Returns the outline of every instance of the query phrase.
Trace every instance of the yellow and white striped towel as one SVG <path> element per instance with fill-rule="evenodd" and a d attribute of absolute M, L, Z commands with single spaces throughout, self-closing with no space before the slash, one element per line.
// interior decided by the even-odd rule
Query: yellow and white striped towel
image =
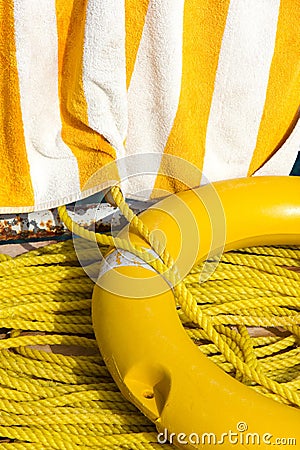
<path fill-rule="evenodd" d="M 289 174 L 299 150 L 300 134 L 296 121 L 299 98 L 300 0 L 30 0 L 0 0 L 1 33 L 0 38 L 0 172 L 1 176 L 0 209 L 2 213 L 47 209 L 82 197 L 87 180 L 100 168 L 113 161 L 130 155 L 156 153 L 154 172 L 159 173 L 161 154 L 177 155 L 197 166 L 210 181 L 254 174 Z M 144 189 L 150 192 L 156 187 L 174 191 L 180 189 L 180 182 L 153 175 L 129 180 L 125 193 L 129 196 Z M 126 163 L 121 170 L 126 173 Z"/>

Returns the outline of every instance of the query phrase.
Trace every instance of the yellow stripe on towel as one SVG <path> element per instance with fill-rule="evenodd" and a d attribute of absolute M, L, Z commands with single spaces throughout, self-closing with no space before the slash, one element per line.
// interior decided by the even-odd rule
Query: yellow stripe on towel
<path fill-rule="evenodd" d="M 215 76 L 217 68 L 221 44 L 228 11 L 229 0 L 218 3 L 218 14 L 214 14 L 215 6 L 215 0 L 191 0 L 185 3 L 184 14 L 182 83 L 179 104 L 175 120 L 166 146 L 165 153 L 183 158 L 202 170 L 205 151 L 206 130 L 214 88 Z M 171 192 L 180 190 L 185 187 L 177 180 L 162 176 L 157 178 L 155 188 Z M 199 174 L 198 185 L 202 179 Z M 189 175 L 185 174 L 189 182 Z"/>
<path fill-rule="evenodd" d="M 60 59 L 59 64 L 61 68 L 60 77 L 60 95 L 62 122 L 62 135 L 64 140 L 71 149 L 77 159 L 80 176 L 80 183 L 82 190 L 91 176 L 101 167 L 115 159 L 115 151 L 106 140 L 89 126 L 87 107 L 83 86 L 82 73 L 83 69 L 82 65 L 84 45 L 85 22 L 87 1 L 73 0 L 73 4 L 70 4 L 67 10 L 65 0 L 56 0 L 58 28 L 59 51 Z"/>
<path fill-rule="evenodd" d="M 144 26 L 145 22 L 145 16 L 146 16 L 149 4 L 149 0 L 139 0 L 139 3 L 135 0 L 125 0 L 125 16 L 126 38 L 126 72 L 127 88 L 129 86 L 136 59 L 136 57 Z"/>
<path fill-rule="evenodd" d="M 264 111 L 259 130 L 256 147 L 249 170 L 249 175 L 251 175 L 265 163 L 276 150 L 282 145 L 290 132 L 289 127 L 295 125 L 295 117 L 299 106 L 300 92 L 300 85 L 299 81 L 300 71 L 300 42 L 299 38 L 300 28 L 300 0 L 281 0 L 277 30 L 275 49 L 271 67 Z M 296 152 L 300 149 L 295 147 L 295 158 L 291 163 L 289 170 L 286 174 L 287 176 L 296 158 Z"/>
<path fill-rule="evenodd" d="M 0 51 L 0 69 L 2 73 L 0 75 L 0 134 L 0 206 L 9 206 L 17 208 L 24 206 L 32 206 L 34 202 L 33 188 L 32 187 L 23 132 L 23 126 L 20 102 L 19 82 L 18 78 L 14 32 L 14 27 L 13 0 L 0 1 L 1 44 Z"/>

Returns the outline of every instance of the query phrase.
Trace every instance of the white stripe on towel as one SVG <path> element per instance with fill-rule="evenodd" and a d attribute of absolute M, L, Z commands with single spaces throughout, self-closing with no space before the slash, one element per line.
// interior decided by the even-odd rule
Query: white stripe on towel
<path fill-rule="evenodd" d="M 102 135 L 124 156 L 124 142 L 127 131 L 127 122 L 128 118 L 127 109 L 125 46 L 125 13 L 124 0 L 88 0 L 86 14 L 83 61 L 83 87 L 88 109 L 88 116 L 89 126 Z"/>
<path fill-rule="evenodd" d="M 36 205 L 48 203 L 58 198 L 68 197 L 71 192 L 80 192 L 78 165 L 75 156 L 62 140 L 61 135 L 61 123 L 58 92 L 58 47 L 55 0 L 46 1 L 36 0 L 14 0 L 14 15 L 16 48 L 21 104 L 25 139 L 35 200 Z"/>
<path fill-rule="evenodd" d="M 206 147 L 203 170 L 204 177 L 211 181 L 246 176 L 256 143 L 260 123 L 264 108 L 270 68 L 274 50 L 279 10 L 280 0 L 231 0 L 221 47 L 213 97 L 211 107 L 207 130 Z"/>
<path fill-rule="evenodd" d="M 145 23 L 128 92 L 128 101 L 129 117 L 128 134 L 126 154 L 130 155 L 155 153 L 161 155 L 163 152 L 173 125 L 178 107 L 181 86 L 182 64 L 182 44 L 184 0 L 151 0 L 146 14 Z M 161 159 L 156 157 L 149 159 L 148 169 L 154 175 L 145 175 L 130 179 L 128 183 L 123 183 L 122 190 L 127 194 L 139 195 L 144 198 L 148 198 L 153 188 Z M 121 177 L 126 176 L 126 169 L 123 164 L 119 169 Z M 127 175 L 130 174 L 130 168 L 128 168 Z"/>

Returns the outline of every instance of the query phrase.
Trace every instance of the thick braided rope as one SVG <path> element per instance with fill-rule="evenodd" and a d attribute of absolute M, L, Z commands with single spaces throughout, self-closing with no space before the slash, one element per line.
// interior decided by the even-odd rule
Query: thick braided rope
<path fill-rule="evenodd" d="M 82 323 L 80 317 L 89 317 L 90 299 L 93 283 L 88 283 L 89 293 L 82 283 L 84 300 L 79 290 L 75 290 L 73 297 L 66 294 L 66 300 L 59 291 L 56 298 L 51 276 L 44 279 L 44 288 L 39 301 L 33 302 L 31 318 L 26 283 L 22 284 L 18 297 L 5 297 L 0 316 L 10 318 L 8 312 L 14 317 L 16 329 L 11 331 L 8 338 L 0 340 L 0 376 L 2 388 L 0 389 L 1 435 L 11 442 L 0 443 L 5 448 L 40 448 L 58 449 L 69 448 L 118 448 L 122 443 L 129 448 L 157 448 L 155 431 L 150 423 L 119 395 L 104 364 L 96 350 L 97 346 L 93 337 L 79 336 L 75 329 Z M 222 324 L 215 326 L 216 331 L 234 353 L 237 359 L 254 370 L 259 365 L 264 374 L 272 381 L 284 388 L 297 392 L 299 388 L 297 345 L 297 336 L 291 335 L 285 337 L 269 336 L 250 339 L 249 331 L 242 325 L 238 325 L 237 331 Z M 187 326 L 187 331 L 206 355 L 226 371 L 265 395 L 283 403 L 291 404 L 290 400 L 258 383 L 248 377 L 232 359 L 230 363 L 215 343 L 207 344 L 207 331 L 202 328 L 192 329 Z M 53 260 L 56 261 L 60 252 L 67 254 L 62 263 L 53 262 L 54 273 L 61 273 L 60 282 L 72 286 L 74 281 L 73 275 L 87 279 L 82 271 L 74 272 L 74 250 L 66 243 L 66 252 L 61 244 L 53 245 Z M 30 253 L 9 261 L 4 261 L 8 275 L 2 275 L 1 280 L 4 286 L 6 277 L 11 281 L 11 266 L 24 267 L 21 260 L 26 258 L 29 269 L 36 268 L 37 279 L 43 267 L 47 268 L 51 262 L 50 248 L 45 248 L 48 258 L 46 264 L 42 250 L 32 256 L 34 266 L 30 265 Z M 43 330 L 48 327 L 49 317 L 48 308 L 54 315 L 63 316 L 66 324 L 73 322 L 74 327 L 67 334 L 60 331 L 61 319 L 51 321 L 51 334 L 22 335 L 18 330 L 22 329 L 24 312 L 28 317 L 26 325 L 28 330 L 32 330 L 37 321 Z M 92 352 L 90 356 L 68 356 L 45 351 L 50 344 L 53 349 L 62 346 L 82 347 Z M 225 314 L 232 310 L 231 296 L 225 296 L 223 303 L 216 305 Z M 211 309 L 212 317 L 217 317 L 220 312 L 210 303 L 196 306 Z M 29 271 L 29 281 L 35 276 L 34 270 Z M 296 303 L 289 298 L 289 303 L 294 310 Z M 30 283 L 31 288 L 36 296 L 35 284 Z M 193 270 L 194 274 L 202 272 L 200 267 Z M 27 293 L 23 304 L 22 288 Z M 283 298 L 277 305 L 286 306 Z M 222 273 L 222 260 L 217 270 Z M 40 258 L 41 265 L 37 264 L 36 258 Z M 281 298 L 278 293 L 272 300 Z M 64 306 L 74 303 L 74 308 Z M 257 302 L 255 310 L 260 309 Z M 188 280 L 184 281 L 189 288 Z M 281 258 L 282 266 L 285 260 Z"/>

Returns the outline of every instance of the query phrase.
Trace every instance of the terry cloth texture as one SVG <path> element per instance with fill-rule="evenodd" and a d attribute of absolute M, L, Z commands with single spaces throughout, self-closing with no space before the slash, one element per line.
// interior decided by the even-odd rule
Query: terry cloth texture
<path fill-rule="evenodd" d="M 96 182 L 87 183 L 91 176 L 112 161 L 117 161 L 115 179 L 123 178 L 131 174 L 135 159 L 125 158 L 132 155 L 148 155 L 152 175 L 132 177 L 123 185 L 125 194 L 130 197 L 143 191 L 146 197 L 161 189 L 173 192 L 182 189 L 181 183 L 166 176 L 159 176 L 163 154 L 177 156 L 197 166 L 209 181 L 253 175 L 289 175 L 299 151 L 300 131 L 296 123 L 299 98 L 300 46 L 300 0 L 25 0 L 1 0 L 0 69 L 0 213 L 21 212 L 45 209 L 80 199 L 97 189 Z M 172 161 L 167 164 L 167 171 L 172 172 Z M 199 176 L 198 184 L 206 181 Z M 151 160 L 149 153 L 156 154 Z"/>

